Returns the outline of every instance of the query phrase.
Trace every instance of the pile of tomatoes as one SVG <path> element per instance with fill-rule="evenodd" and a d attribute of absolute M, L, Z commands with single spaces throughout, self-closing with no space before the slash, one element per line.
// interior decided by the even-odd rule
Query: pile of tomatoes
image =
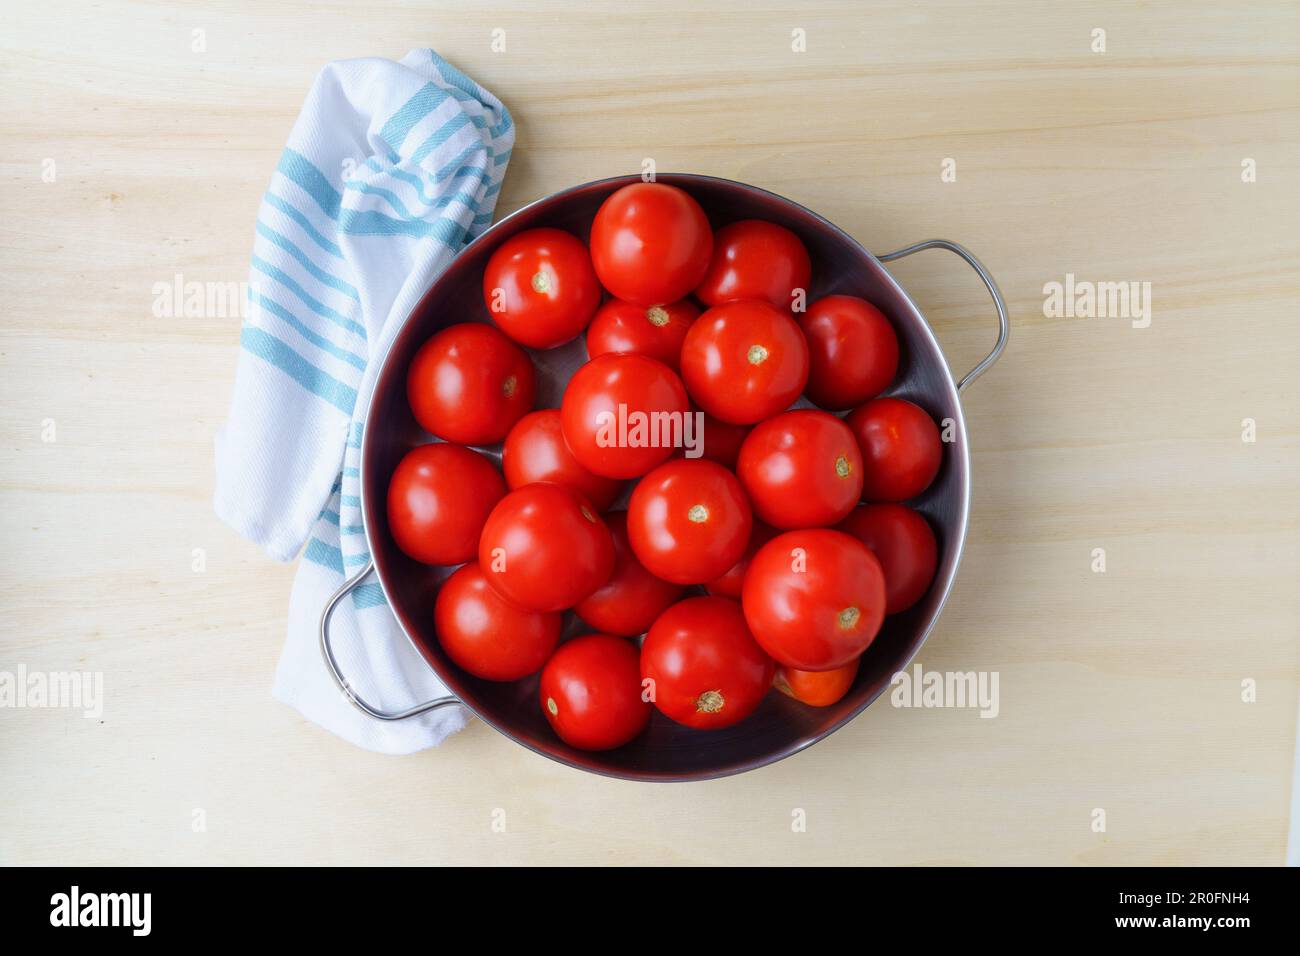
<path fill-rule="evenodd" d="M 489 323 L 467 322 L 442 329 L 421 348 L 408 368 L 408 401 L 418 423 L 440 441 L 415 448 L 396 467 L 388 492 L 389 525 L 399 548 L 416 561 L 459 568 L 441 585 L 434 612 L 436 633 L 450 660 L 480 679 L 513 682 L 540 671 L 540 707 L 557 734 L 572 747 L 597 750 L 622 746 L 647 727 L 653 707 L 688 728 L 711 729 L 733 725 L 752 713 L 773 686 L 809 706 L 827 706 L 845 696 L 884 617 L 912 607 L 929 589 L 938 560 L 935 537 L 925 518 L 902 502 L 922 494 L 941 468 L 942 447 L 935 421 L 915 403 L 882 395 L 896 376 L 900 348 L 889 319 L 865 299 L 833 294 L 804 305 L 814 266 L 800 238 L 779 224 L 747 219 L 713 231 L 701 206 L 681 188 L 645 181 L 613 192 L 594 216 L 588 245 L 566 231 L 538 227 L 512 236 L 491 255 L 482 282 Z M 570 378 L 559 409 L 535 410 L 536 372 L 528 351 L 560 347 L 585 332 L 589 360 Z M 560 643 L 563 613 L 571 609 L 591 631 Z M 503 442 L 501 469 L 479 449 Z M 626 510 L 608 510 L 629 491 Z"/>

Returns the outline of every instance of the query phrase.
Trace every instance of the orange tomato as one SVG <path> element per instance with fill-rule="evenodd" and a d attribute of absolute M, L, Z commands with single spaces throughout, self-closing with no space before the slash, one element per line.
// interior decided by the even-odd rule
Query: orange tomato
<path fill-rule="evenodd" d="M 833 670 L 817 672 L 805 671 L 779 665 L 772 685 L 784 694 L 811 706 L 822 707 L 831 705 L 843 698 L 853 684 L 858 671 L 860 658 L 856 658 L 849 663 Z"/>

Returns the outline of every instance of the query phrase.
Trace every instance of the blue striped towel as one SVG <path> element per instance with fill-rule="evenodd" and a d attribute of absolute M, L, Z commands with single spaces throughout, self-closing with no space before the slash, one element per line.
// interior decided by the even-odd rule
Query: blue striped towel
<path fill-rule="evenodd" d="M 465 725 L 465 712 L 457 706 L 391 725 L 362 716 L 338 691 L 320 659 L 315 633 L 327 596 L 369 560 L 362 528 L 358 473 L 361 432 L 380 359 L 405 316 L 459 250 L 489 226 L 515 136 L 511 116 L 499 100 L 431 50 L 415 50 L 398 62 L 372 58 L 334 62 L 323 69 L 308 95 L 261 205 L 255 229 L 249 298 L 229 420 L 217 437 L 215 509 L 223 520 L 278 559 L 291 560 L 306 546 L 291 594 L 288 635 L 272 693 L 315 722 L 362 748 L 404 754 L 433 745 Z M 359 695 L 383 709 L 397 709 L 446 692 L 402 636 L 377 584 L 361 586 L 333 615 L 337 657 Z"/>

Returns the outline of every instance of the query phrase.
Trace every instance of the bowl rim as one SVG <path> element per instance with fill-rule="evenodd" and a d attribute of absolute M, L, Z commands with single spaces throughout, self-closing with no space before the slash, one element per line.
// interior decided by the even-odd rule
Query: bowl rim
<path fill-rule="evenodd" d="M 952 568 L 933 611 L 910 652 L 894 674 L 907 669 L 931 635 L 950 597 L 962 561 L 968 529 L 971 494 L 971 477 L 969 443 L 963 405 L 950 364 L 937 337 L 912 297 L 880 260 L 844 229 L 815 211 L 778 193 L 747 183 L 705 174 L 664 172 L 648 180 L 638 174 L 612 176 L 577 184 L 531 201 L 498 220 L 454 254 L 454 261 L 477 247 L 495 241 L 503 227 L 537 207 L 592 188 L 665 180 L 671 185 L 694 182 L 718 183 L 767 196 L 808 216 L 862 254 L 911 309 L 925 337 L 941 360 L 942 382 L 950 393 L 958 438 L 952 444 L 959 447 L 962 461 L 958 517 Z M 840 730 L 870 707 L 892 684 L 892 678 L 828 728 L 811 737 L 765 755 L 698 772 L 663 772 L 626 770 L 587 765 L 535 746 L 484 714 L 452 689 L 448 680 L 403 623 L 379 562 L 372 557 L 379 553 L 372 538 L 372 523 L 364 520 L 370 498 L 365 482 L 374 431 L 370 420 L 376 406 L 372 392 L 363 424 L 359 487 L 365 540 L 378 584 L 404 637 L 461 706 L 506 738 L 536 754 L 573 769 L 614 779 L 655 783 L 697 782 L 723 778 L 767 767 L 803 751 Z M 396 344 L 414 315 L 420 312 L 437 291 L 446 273 L 446 268 L 433 281 L 390 336 L 376 367 L 375 388 L 387 370 Z"/>

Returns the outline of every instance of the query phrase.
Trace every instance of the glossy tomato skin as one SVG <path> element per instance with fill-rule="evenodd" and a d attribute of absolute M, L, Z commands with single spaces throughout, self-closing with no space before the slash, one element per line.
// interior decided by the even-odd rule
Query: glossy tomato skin
<path fill-rule="evenodd" d="M 461 567 L 442 584 L 435 605 L 435 628 L 441 646 L 457 665 L 474 676 L 493 681 L 514 681 L 540 670 L 556 647 L 560 636 L 562 620 L 560 613 L 543 613 L 521 610 L 508 603 L 491 587 L 477 562 L 470 562 Z"/>
<path fill-rule="evenodd" d="M 823 409 L 838 411 L 853 408 L 875 397 L 888 388 L 896 375 L 899 359 L 899 343 L 892 325 L 882 312 L 864 299 L 845 295 L 831 295 L 814 302 L 796 319 L 808 343 L 810 355 L 810 374 L 805 393 L 809 400 Z"/>
<path fill-rule="evenodd" d="M 493 326 L 478 322 L 453 325 L 434 335 L 417 353 L 408 370 L 407 387 L 408 402 L 419 425 L 432 434 L 447 441 L 468 445 L 489 445 L 503 440 L 515 422 L 532 409 L 535 398 L 535 372 L 528 355 Z"/>
<path fill-rule="evenodd" d="M 854 411 L 846 419 L 846 424 L 852 429 L 861 449 L 864 462 L 863 498 L 873 502 L 895 502 L 907 500 L 920 494 L 932 483 L 942 463 L 942 443 L 937 426 L 925 411 L 913 403 L 899 398 L 886 397 L 872 400 Z"/>
<path fill-rule="evenodd" d="M 748 545 L 740 560 L 722 575 L 705 583 L 704 588 L 712 595 L 740 600 L 742 595 L 743 580 L 754 554 L 765 544 L 782 532 L 755 518 Z"/>
<path fill-rule="evenodd" d="M 820 672 L 804 671 L 783 666 L 778 667 L 774 683 L 777 690 L 809 706 L 822 707 L 829 706 L 841 700 L 852 687 L 859 669 L 860 658 L 856 658 L 849 663 L 833 670 Z"/>
<path fill-rule="evenodd" d="M 716 729 L 734 725 L 749 716 L 761 702 L 771 686 L 776 665 L 751 636 L 740 605 L 733 600 L 712 596 L 691 598 L 673 605 L 656 620 L 643 643 L 640 660 L 641 674 L 657 708 L 674 721 L 695 729 Z"/>
<path fill-rule="evenodd" d="M 885 585 L 879 561 L 862 542 L 842 532 L 829 529 L 806 529 L 783 533 L 766 544 L 754 555 L 744 581 L 742 600 L 745 616 L 756 641 L 781 665 L 809 671 L 828 671 L 845 665 L 862 654 L 878 633 L 884 617 Z"/>
<path fill-rule="evenodd" d="M 933 580 L 937 566 L 938 554 L 936 538 L 930 525 L 920 513 L 904 505 L 895 503 L 865 504 L 856 509 L 837 527 L 864 543 L 880 561 L 885 578 L 887 615 L 899 613 L 912 607 L 926 594 Z"/>
<path fill-rule="evenodd" d="M 590 235 L 591 259 L 601 283 L 617 298 L 645 307 L 680 301 L 693 290 L 708 269 L 713 243 L 712 230 L 700 205 L 684 191 L 666 184 L 641 182 L 622 187 L 606 199 L 594 217 Z"/>
<path fill-rule="evenodd" d="M 582 332 L 598 308 L 603 294 L 587 249 L 574 235 L 554 228 L 538 228 L 521 232 L 508 239 L 493 253 L 485 269 L 483 283 L 485 302 L 491 318 L 506 335 L 519 344 L 538 349 L 548 349 L 567 342 Z"/>
<path fill-rule="evenodd" d="M 626 512 L 611 512 L 604 517 L 614 540 L 615 558 L 614 570 L 605 584 L 575 606 L 574 610 L 588 625 L 604 633 L 627 637 L 644 634 L 660 614 L 682 596 L 684 588 L 655 576 L 642 565 L 631 548 L 628 538 Z"/>
<path fill-rule="evenodd" d="M 805 301 L 811 278 L 811 261 L 805 246 L 793 232 L 777 224 L 759 220 L 743 220 L 724 227 L 716 232 L 709 269 L 695 291 L 696 297 L 709 306 L 746 299 L 762 299 L 783 310 L 790 310 L 796 295 L 802 292 Z"/>
<path fill-rule="evenodd" d="M 691 301 L 684 300 L 669 304 L 644 307 L 613 298 L 600 307 L 587 330 L 586 343 L 589 357 L 613 353 L 633 353 L 645 355 L 662 362 L 676 372 L 680 366 L 681 345 L 690 326 L 701 312 Z"/>
<path fill-rule="evenodd" d="M 688 332 L 681 353 L 682 377 L 692 398 L 708 414 L 727 423 L 740 425 L 753 424 L 785 410 L 799 397 L 809 377 L 809 349 L 798 326 L 790 316 L 765 301 L 745 300 L 714 306 L 699 317 Z"/>
<path fill-rule="evenodd" d="M 570 488 L 586 498 L 598 512 L 604 512 L 622 491 L 624 482 L 593 474 L 578 463 L 562 437 L 561 412 L 557 409 L 544 409 L 527 414 L 512 428 L 505 441 L 502 454 L 502 467 L 508 487 L 513 490 L 535 482 L 553 482 Z"/>
<path fill-rule="evenodd" d="M 749 541 L 753 521 L 751 507 L 739 480 L 730 471 L 706 459 L 682 459 L 671 460 L 648 474 L 634 489 L 629 502 L 627 525 L 630 544 L 638 559 L 652 574 L 680 585 L 700 584 L 720 576 L 740 560 Z"/>
<path fill-rule="evenodd" d="M 701 412 L 703 416 L 702 441 L 702 457 L 706 458 L 734 471 L 736 467 L 741 447 L 751 430 L 751 426 L 726 423 Z"/>
<path fill-rule="evenodd" d="M 580 602 L 607 581 L 614 566 L 614 548 L 609 529 L 587 501 L 568 488 L 552 483 L 535 483 L 510 492 L 494 508 L 485 523 L 479 545 L 479 562 L 493 588 L 507 601 L 524 610 L 547 612 L 564 610 Z"/>
<path fill-rule="evenodd" d="M 425 564 L 451 566 L 472 560 L 477 551 L 479 536 L 490 512 L 506 493 L 505 482 L 491 461 L 483 455 L 458 445 L 440 442 L 418 446 L 406 454 L 395 469 L 388 488 L 387 509 L 389 528 L 399 548 L 410 557 Z"/>
<path fill-rule="evenodd" d="M 608 354 L 594 358 L 574 372 L 565 390 L 561 408 L 561 421 L 564 438 L 578 463 L 595 474 L 618 480 L 642 476 L 674 453 L 673 437 L 653 427 L 655 413 L 669 413 L 662 421 L 685 424 L 684 417 L 689 408 L 686 390 L 677 375 L 662 363 L 645 356 L 633 354 Z"/>
<path fill-rule="evenodd" d="M 797 409 L 778 415 L 755 426 L 740 450 L 737 472 L 760 519 L 777 528 L 790 529 L 831 525 L 846 517 L 860 500 L 863 483 L 863 460 L 853 433 L 838 417 L 816 409 Z"/>
<path fill-rule="evenodd" d="M 609 750 L 627 743 L 643 731 L 650 720 L 652 705 L 643 698 L 638 650 L 633 643 L 623 638 L 601 634 L 590 634 L 574 638 L 561 645 L 543 669 L 540 684 L 540 701 L 543 713 L 551 726 L 565 743 L 578 749 L 594 751 Z"/>

